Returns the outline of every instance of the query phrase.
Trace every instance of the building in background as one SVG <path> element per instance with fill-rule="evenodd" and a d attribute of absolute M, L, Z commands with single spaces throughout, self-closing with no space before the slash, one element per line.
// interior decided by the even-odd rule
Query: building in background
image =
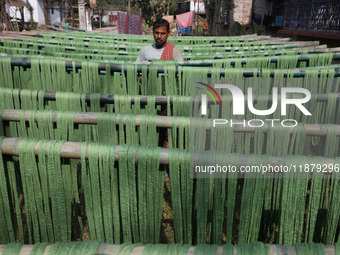
<path fill-rule="evenodd" d="M 64 17 L 65 3 L 61 0 L 54 1 L 52 0 L 28 0 L 26 2 L 19 0 L 5 0 L 4 5 L 6 12 L 6 14 L 3 13 L 2 22 L 6 24 L 6 19 L 4 16 L 8 15 L 7 20 L 9 20 L 13 23 L 19 22 L 23 19 L 25 23 L 34 23 L 37 25 L 46 25 L 46 23 L 60 23 L 64 22 Z"/>
<path fill-rule="evenodd" d="M 88 9 L 89 4 L 88 4 L 83 0 L 62 0 L 27 0 L 27 3 L 21 0 L 5 0 L 2 8 L 3 8 L 7 11 L 2 16 L 2 23 L 6 24 L 6 20 L 11 23 L 15 23 L 22 20 L 23 15 L 25 23 L 33 23 L 37 26 L 42 26 L 49 25 L 57 23 L 58 24 L 75 27 L 84 27 L 85 30 L 90 23 L 86 19 L 86 12 L 89 8 Z M 88 15 L 90 17 L 91 10 Z M 79 25 L 83 22 L 83 26 Z M 18 30 L 16 29 L 8 29 L 11 30 Z"/>
<path fill-rule="evenodd" d="M 195 14 L 205 15 L 205 9 L 204 2 L 201 0 L 190 0 L 190 11 L 195 11 Z"/>
<path fill-rule="evenodd" d="M 278 32 L 285 34 L 309 36 L 314 36 L 335 39 L 340 39 L 340 1 L 336 0 L 301 0 L 297 2 L 292 0 L 284 0 L 282 6 L 282 28 L 284 29 Z"/>
<path fill-rule="evenodd" d="M 108 10 L 106 11 L 105 11 L 102 18 L 102 22 L 109 26 L 117 25 L 117 15 L 118 11 L 114 11 Z M 97 15 L 93 15 L 94 20 L 95 22 L 99 22 L 100 16 L 96 14 Z"/>
<path fill-rule="evenodd" d="M 282 29 L 282 33 L 298 35 L 320 36 L 320 33 L 339 34 L 340 30 L 340 1 L 336 0 L 301 0 L 299 1 L 293 0 L 233 0 L 234 7 L 229 18 L 231 23 L 236 21 L 246 27 L 251 26 L 252 22 L 265 27 Z"/>

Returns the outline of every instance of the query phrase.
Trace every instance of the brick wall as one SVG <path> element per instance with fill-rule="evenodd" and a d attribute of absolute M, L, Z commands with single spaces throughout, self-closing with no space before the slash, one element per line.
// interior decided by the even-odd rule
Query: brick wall
<path fill-rule="evenodd" d="M 234 22 L 237 22 L 236 21 L 245 26 L 246 26 L 250 25 L 251 20 L 252 6 L 253 0 L 234 0 L 233 19 Z"/>

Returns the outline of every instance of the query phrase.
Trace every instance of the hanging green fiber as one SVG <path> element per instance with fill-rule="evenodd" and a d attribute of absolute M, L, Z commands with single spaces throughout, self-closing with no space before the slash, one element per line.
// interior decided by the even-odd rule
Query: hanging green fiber
<path fill-rule="evenodd" d="M 173 210 L 174 214 L 175 236 L 175 242 L 180 243 L 191 243 L 193 235 L 192 236 L 193 226 L 192 220 L 193 212 L 193 188 L 193 180 L 190 176 L 189 165 L 190 167 L 190 154 L 187 150 L 180 153 L 178 150 L 171 150 L 169 153 L 169 164 L 171 187 L 171 193 Z"/>
<path fill-rule="evenodd" d="M 163 194 L 163 181 L 164 176 L 163 172 L 159 171 L 160 148 L 150 147 L 144 147 L 139 150 L 138 178 L 137 180 L 138 188 L 139 220 L 140 238 L 140 242 L 145 243 L 159 243 L 160 234 Z"/>
<path fill-rule="evenodd" d="M 243 185 L 241 206 L 241 210 L 239 227 L 238 244 L 252 243 L 258 240 L 261 218 L 263 208 L 265 187 L 265 178 L 251 178 L 251 172 L 248 176 L 246 173 Z M 254 155 L 248 158 L 248 164 L 251 166 L 257 166 L 261 164 L 261 160 L 263 160 L 256 155 Z"/>
<path fill-rule="evenodd" d="M 296 244 L 295 246 L 297 254 L 310 254 L 321 255 L 325 255 L 325 251 L 324 246 L 323 244 Z"/>
<path fill-rule="evenodd" d="M 47 159 L 44 153 L 39 153 L 39 163 L 37 166 L 33 149 L 37 141 L 33 139 L 22 139 L 19 144 L 19 158 L 20 168 L 23 184 L 23 191 L 25 199 L 26 215 L 27 223 L 29 227 L 28 237 L 29 242 L 50 241 L 48 242 L 61 241 L 71 241 L 71 225 L 67 223 L 67 212 L 72 213 L 67 208 L 72 206 L 69 200 L 68 204 L 64 194 L 70 192 L 63 181 L 60 160 L 60 149 L 63 142 L 56 142 L 52 143 L 41 142 L 39 146 L 39 151 L 47 149 Z"/>
<path fill-rule="evenodd" d="M 7 88 L 14 88 L 15 84 L 13 84 L 13 78 L 11 68 L 11 58 L 7 58 L 1 58 L 0 65 L 0 82 L 1 86 L 3 86 Z"/>
<path fill-rule="evenodd" d="M 4 250 L 3 253 L 5 255 L 19 254 L 23 246 L 23 244 L 17 243 L 11 243 L 7 245 L 6 246 Z"/>
<path fill-rule="evenodd" d="M 338 201 L 340 192 L 340 184 L 339 179 L 335 178 L 334 177 L 331 181 L 330 186 L 329 210 L 327 214 L 327 225 L 325 230 L 324 241 L 326 244 L 330 244 L 334 242 L 338 224 L 339 226 L 340 213 L 340 209 L 339 211 L 338 204 L 334 201 Z M 338 158 L 335 163 L 338 164 L 339 162 L 339 158 Z"/>
<path fill-rule="evenodd" d="M 0 190 L 0 240 L 2 240 L 2 243 L 7 243 L 16 241 L 15 240 L 15 236 L 12 219 L 10 207 L 10 203 L 9 198 L 8 189 L 6 181 L 5 169 L 3 164 L 0 164 L 0 183 L 1 181 Z M 3 161 L 2 154 L 0 154 L 0 162 L 2 163 Z M 0 141 L 1 142 L 2 142 L 2 138 L 1 136 Z"/>
<path fill-rule="evenodd" d="M 146 243 L 149 242 L 157 243 L 159 239 L 162 202 L 162 173 L 158 170 L 160 148 L 140 148 L 138 154 L 140 159 L 147 158 L 149 159 L 141 162 L 138 166 L 138 172 L 135 163 L 135 158 L 138 146 L 123 146 L 119 154 L 119 168 L 117 169 L 113 164 L 108 168 L 103 168 L 108 166 L 105 160 L 113 160 L 114 151 L 114 147 L 95 144 L 88 144 L 84 143 L 82 150 L 82 183 L 85 193 L 85 200 L 87 215 L 91 237 L 92 239 L 112 242 L 112 235 L 115 242 L 120 242 L 120 218 L 121 220 L 124 241 L 130 241 Z M 110 180 L 116 182 L 111 192 L 107 191 Z M 89 156 L 89 163 L 87 164 L 84 157 L 86 152 Z M 97 152 L 104 152 L 103 156 Z M 109 214 L 101 210 L 108 210 Z M 116 204 L 120 200 L 120 206 Z M 151 154 L 154 159 L 150 160 Z M 103 231 L 104 225 L 107 230 Z M 113 223 L 114 228 L 110 227 Z M 105 189 L 103 185 L 107 185 Z M 110 151 L 105 152 L 105 149 Z M 113 213 L 118 210 L 118 213 Z"/>
<path fill-rule="evenodd" d="M 139 51 L 154 41 L 152 36 L 102 34 L 88 31 L 64 33 L 53 32 L 38 38 L 25 38 L 18 40 L 0 40 L 0 136 L 3 152 L 0 156 L 0 241 L 3 245 L 0 249 L 5 254 L 20 254 L 32 249 L 31 254 L 92 254 L 113 252 L 122 255 L 138 252 L 142 254 L 204 254 L 245 255 L 278 253 L 293 250 L 299 255 L 325 254 L 334 248 L 335 255 L 340 255 L 339 236 L 340 210 L 339 206 L 340 184 L 338 169 L 340 158 L 339 65 L 333 62 L 339 59 L 339 50 L 325 48 L 316 42 L 294 42 L 284 38 L 253 35 L 226 37 L 170 37 L 167 42 L 173 42 L 182 53 L 184 61 L 170 61 L 156 60 L 146 64 L 135 64 Z M 209 98 L 206 115 L 202 116 L 200 95 L 193 95 L 192 90 L 199 82 L 214 84 L 232 84 L 238 87 L 245 96 L 243 115 L 234 115 L 232 92 L 227 89 L 216 89 L 224 104 L 220 104 L 211 90 L 214 105 Z M 295 104 L 287 103 L 285 117 L 280 106 L 284 88 L 302 88 L 310 91 L 311 99 L 302 105 L 312 114 L 307 116 Z M 255 110 L 267 110 L 277 103 L 277 109 L 269 115 L 256 115 L 249 109 L 248 95 Z M 227 125 L 207 126 L 210 119 L 228 119 Z M 290 129 L 279 124 L 284 119 L 294 119 L 298 124 Z M 269 173 L 269 165 L 296 170 Z M 265 122 L 264 126 L 252 130 L 248 121 L 255 119 L 251 124 Z M 290 99 L 303 99 L 302 93 L 294 93 Z M 163 209 L 172 211 L 172 218 L 164 217 Z M 217 171 L 229 165 L 235 172 Z M 273 99 L 274 88 L 278 89 L 278 103 Z M 164 168 L 170 176 L 169 182 L 164 182 Z M 314 171 L 321 166 L 334 172 Z M 165 198 L 171 208 L 163 208 Z M 178 244 L 159 244 L 167 240 Z M 162 148 L 168 139 L 169 149 Z M 241 169 L 252 170 L 241 174 Z M 34 244 L 27 248 L 22 244 Z M 170 188 L 170 194 L 163 191 Z"/>

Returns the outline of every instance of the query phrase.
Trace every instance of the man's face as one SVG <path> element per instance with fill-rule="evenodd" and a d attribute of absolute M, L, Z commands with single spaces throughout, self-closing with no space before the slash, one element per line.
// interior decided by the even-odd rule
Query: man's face
<path fill-rule="evenodd" d="M 155 28 L 154 32 L 153 30 L 154 36 L 154 38 L 156 45 L 157 48 L 162 48 L 166 42 L 168 37 L 170 34 L 170 32 L 168 32 L 166 26 L 162 26 L 162 27 Z"/>

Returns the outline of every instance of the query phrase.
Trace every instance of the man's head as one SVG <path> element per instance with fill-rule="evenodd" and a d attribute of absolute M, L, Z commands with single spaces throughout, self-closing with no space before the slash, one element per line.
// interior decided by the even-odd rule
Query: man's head
<path fill-rule="evenodd" d="M 164 47 L 165 43 L 166 43 L 167 39 L 170 35 L 169 23 L 167 20 L 163 19 L 157 19 L 153 26 L 153 30 L 154 38 L 156 45 L 157 48 L 160 48 Z"/>

